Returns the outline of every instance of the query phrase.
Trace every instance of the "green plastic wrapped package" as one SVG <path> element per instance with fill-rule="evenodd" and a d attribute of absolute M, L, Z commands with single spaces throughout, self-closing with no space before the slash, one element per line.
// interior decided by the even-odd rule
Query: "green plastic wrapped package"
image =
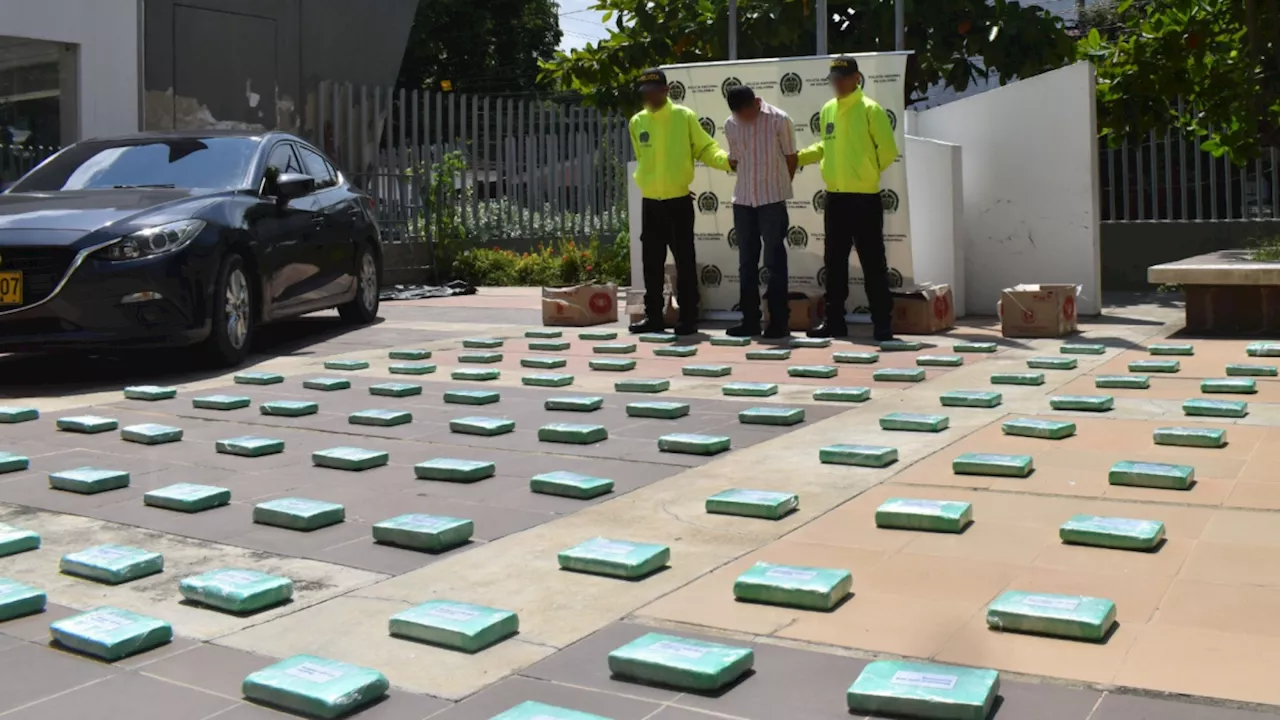
<path fill-rule="evenodd" d="M 39 410 L 34 408 L 17 407 L 9 406 L 0 406 L 0 424 L 15 424 L 37 420 L 40 416 Z"/>
<path fill-rule="evenodd" d="M 886 467 L 898 461 L 899 457 L 897 449 L 891 447 L 851 444 L 839 444 L 821 448 L 819 452 L 820 463 L 879 468 Z"/>
<path fill-rule="evenodd" d="M 299 498 L 283 498 L 260 503 L 254 506 L 253 519 L 254 523 L 307 532 L 343 522 L 345 518 L 345 509 L 343 505 L 328 502 Z"/>
<path fill-rule="evenodd" d="M 1202 393 L 1247 394 L 1257 394 L 1256 382 L 1249 378 L 1232 378 L 1230 379 L 1206 379 L 1201 382 L 1200 389 Z"/>
<path fill-rule="evenodd" d="M 874 380 L 881 382 L 922 382 L 926 377 L 926 372 L 922 369 L 917 368 L 913 369 L 884 368 L 875 371 L 872 376 Z"/>
<path fill-rule="evenodd" d="M 389 682 L 383 674 L 375 670 L 309 655 L 296 655 L 248 675 L 242 683 L 242 693 L 249 700 L 309 717 L 330 720 L 349 715 L 381 698 L 389 690 Z"/>
<path fill-rule="evenodd" d="M 884 528 L 953 533 L 961 533 L 972 521 L 972 506 L 969 502 L 900 498 L 892 498 L 887 500 L 878 507 L 875 514 L 875 523 L 877 527 Z"/>
<path fill-rule="evenodd" d="M 538 431 L 538 439 L 543 442 L 547 442 L 586 445 L 603 441 L 608 438 L 608 431 L 603 425 L 596 425 L 559 423 L 555 423 L 541 426 Z"/>
<path fill-rule="evenodd" d="M 525 701 L 514 707 L 489 719 L 493 720 L 612 720 L 606 717 L 545 704 L 533 701 Z"/>
<path fill-rule="evenodd" d="M 667 565 L 670 558 L 670 549 L 663 545 L 628 542 L 597 537 L 560 552 L 558 556 L 559 566 L 563 569 L 591 574 L 628 579 L 634 579 L 644 577 Z"/>
<path fill-rule="evenodd" d="M 1111 411 L 1114 407 L 1114 397 L 1108 395 L 1094 396 L 1072 395 L 1064 395 L 1062 396 L 1051 396 L 1050 401 L 1050 407 L 1055 410 L 1067 410 L 1101 412 Z"/>
<path fill-rule="evenodd" d="M 599 478 L 568 471 L 553 471 L 532 476 L 530 483 L 530 490 L 535 493 L 579 499 L 591 499 L 612 492 L 615 483 L 610 479 Z"/>
<path fill-rule="evenodd" d="M 653 349 L 653 355 L 660 357 L 674 357 L 683 358 L 695 356 L 697 353 L 697 346 L 684 346 L 670 345 L 672 346 L 657 347 Z"/>
<path fill-rule="evenodd" d="M 798 337 L 791 339 L 790 344 L 792 348 L 828 348 L 832 343 L 832 338 L 820 338 Z"/>
<path fill-rule="evenodd" d="M 1034 466 L 1032 457 L 1028 455 L 1019 455 L 976 453 L 964 453 L 954 459 L 952 465 L 954 474 L 971 475 L 1026 478 L 1033 472 Z"/>
<path fill-rule="evenodd" d="M 608 343 L 593 346 L 593 353 L 598 354 L 630 354 L 637 352 L 637 345 L 633 343 Z"/>
<path fill-rule="evenodd" d="M 1228 364 L 1225 368 L 1225 372 L 1228 377 L 1275 377 L 1280 373 L 1280 369 L 1273 365 L 1241 364 Z"/>
<path fill-rule="evenodd" d="M 157 445 L 180 441 L 183 437 L 182 429 L 175 427 L 152 423 L 126 427 L 121 430 L 121 438 L 126 441 L 146 445 Z"/>
<path fill-rule="evenodd" d="M 382 409 L 371 409 L 353 413 L 347 417 L 349 424 L 365 426 L 384 427 L 392 427 L 412 423 L 413 417 L 411 412 Z"/>
<path fill-rule="evenodd" d="M 882 660 L 869 663 L 847 691 L 847 704 L 850 711 L 863 714 L 886 715 L 924 720 L 987 720 L 995 703 L 999 689 L 999 673 L 993 670 L 943 665 L 919 662 Z"/>
<path fill-rule="evenodd" d="M 1136 373 L 1176 373 L 1180 372 L 1180 363 L 1176 360 L 1144 360 L 1131 362 L 1127 365 L 1129 372 Z"/>
<path fill-rule="evenodd" d="M 998 631 L 1025 633 L 1096 642 L 1103 641 L 1115 622 L 1116 610 L 1115 604 L 1112 600 L 1084 596 L 1006 591 L 988 605 L 986 616 L 988 627 Z"/>
<path fill-rule="evenodd" d="M 774 360 L 774 361 L 790 359 L 791 353 L 791 349 L 777 348 L 771 348 L 769 349 L 758 349 L 746 351 L 745 356 L 747 360 Z"/>
<path fill-rule="evenodd" d="M 1067 354 L 1083 354 L 1100 355 L 1105 354 L 1107 349 L 1105 345 L 1099 344 L 1065 343 L 1059 347 L 1060 353 Z"/>
<path fill-rule="evenodd" d="M 690 365 L 682 367 L 682 375 L 696 377 L 721 377 L 730 375 L 732 371 L 731 365 Z"/>
<path fill-rule="evenodd" d="M 884 430 L 894 431 L 941 432 L 949 427 L 949 417 L 944 415 L 933 415 L 913 413 L 891 413 L 879 418 L 879 425 Z"/>
<path fill-rule="evenodd" d="M 502 347 L 504 344 L 504 340 L 496 338 L 467 338 L 462 341 L 463 348 L 472 349 L 493 349 Z"/>
<path fill-rule="evenodd" d="M 682 433 L 677 433 L 662 436 L 658 440 L 659 451 L 680 454 L 707 455 L 715 455 L 729 450 L 731 446 L 731 438 L 727 436 L 717 436 Z"/>
<path fill-rule="evenodd" d="M 414 375 L 423 375 L 435 373 L 438 370 L 437 365 L 430 363 L 397 363 L 389 366 L 388 370 L 391 374 Z"/>
<path fill-rule="evenodd" d="M 94 494 L 128 487 L 130 483 L 130 474 L 126 471 L 83 467 L 75 469 L 51 473 L 48 477 L 51 488 L 81 494 Z"/>
<path fill-rule="evenodd" d="M 521 357 L 520 362 L 521 367 L 536 369 L 557 369 L 567 367 L 567 358 L 561 357 L 529 356 L 531 357 Z"/>
<path fill-rule="evenodd" d="M 527 375 L 521 378 L 522 385 L 537 387 L 563 387 L 573 384 L 575 377 L 572 375 L 557 373 L 541 373 L 537 374 Z"/>
<path fill-rule="evenodd" d="M 1194 468 L 1190 466 L 1159 463 L 1121 461 L 1111 467 L 1108 478 L 1111 485 L 1131 486 L 1160 489 L 1189 490 L 1194 481 Z"/>
<path fill-rule="evenodd" d="M 571 346 L 570 341 L 560 340 L 540 340 L 527 343 L 527 350 L 535 352 L 558 352 L 568 350 Z"/>
<path fill-rule="evenodd" d="M 451 372 L 450 379 L 461 381 L 490 381 L 499 379 L 501 375 L 501 371 L 496 369 L 488 369 L 470 368 L 468 369 L 458 369 Z"/>
<path fill-rule="evenodd" d="M 173 632 L 171 625 L 164 621 L 114 607 L 101 607 L 96 609 L 58 620 L 50 625 L 51 637 L 59 644 L 75 651 L 93 656 L 108 662 L 114 662 L 172 642 Z"/>
<path fill-rule="evenodd" d="M 229 504 L 231 497 L 231 491 L 225 488 L 207 485 L 184 483 L 179 483 L 144 493 L 143 500 L 145 505 L 155 507 L 189 513 L 200 512 Z"/>
<path fill-rule="evenodd" d="M 792 377 L 813 378 L 829 379 L 837 376 L 839 370 L 835 366 L 825 365 L 807 365 L 805 366 L 792 366 L 788 368 L 788 376 Z"/>
<path fill-rule="evenodd" d="M 1248 415 L 1248 403 L 1243 401 L 1196 399 L 1189 399 L 1182 404 L 1182 411 L 1189 416 L 1196 416 L 1242 418 Z"/>
<path fill-rule="evenodd" d="M 36 588 L 28 586 L 8 578 L 0 577 L 0 622 L 5 622 L 18 618 L 42 612 L 45 608 L 47 601 L 46 593 Z"/>
<path fill-rule="evenodd" d="M 1077 429 L 1075 423 L 1065 421 L 1045 420 L 1030 418 L 1022 418 L 1004 422 L 1001 427 L 1004 434 L 1014 436 L 1058 440 L 1073 436 Z"/>
<path fill-rule="evenodd" d="M 738 413 L 739 422 L 743 424 L 769 425 L 776 426 L 789 426 L 799 424 L 805 420 L 805 412 L 803 408 L 770 407 L 758 407 L 744 410 Z"/>
<path fill-rule="evenodd" d="M 288 578 L 248 569 L 234 568 L 223 568 L 184 578 L 180 581 L 179 590 L 183 597 L 189 601 L 233 613 L 253 613 L 281 604 L 291 599 L 293 594 L 293 582 Z"/>
<path fill-rule="evenodd" d="M 1073 357 L 1034 357 L 1027 360 L 1026 364 L 1028 368 L 1033 369 L 1068 370 L 1077 368 L 1078 364 L 1078 360 Z"/>
<path fill-rule="evenodd" d="M 993 353 L 997 351 L 998 347 L 997 343 L 993 342 L 988 342 L 973 341 L 958 343 L 952 346 L 952 351 L 959 353 Z"/>
<path fill-rule="evenodd" d="M 526 338 L 549 339 L 561 338 L 563 335 L 563 331 L 558 329 L 544 328 L 527 330 L 524 334 Z"/>
<path fill-rule="evenodd" d="M 264 403 L 259 406 L 260 414 L 268 416 L 297 417 L 312 415 L 318 413 L 319 407 L 317 403 L 308 401 L 273 401 Z"/>
<path fill-rule="evenodd" d="M 233 376 L 233 380 L 235 384 L 256 385 L 270 385 L 284 383 L 284 377 L 277 373 L 253 371 L 240 373 Z"/>
<path fill-rule="evenodd" d="M 583 331 L 578 333 L 578 339 L 586 341 L 608 341 L 617 339 L 618 335 L 617 331 L 605 330 L 595 330 L 591 331 Z"/>
<path fill-rule="evenodd" d="M 338 447 L 314 452 L 311 457 L 314 466 L 332 469 L 351 471 L 362 471 L 386 465 L 389 460 L 389 453 L 353 447 Z"/>
<path fill-rule="evenodd" d="M 87 415 L 59 418 L 56 422 L 57 430 L 86 434 L 96 434 L 115 430 L 119 427 L 116 419 Z"/>
<path fill-rule="evenodd" d="M 843 352 L 835 352 L 832 356 L 833 361 L 837 363 L 854 364 L 873 364 L 879 362 L 879 354 L 875 352 L 853 352 L 845 351 Z"/>
<path fill-rule="evenodd" d="M 602 359 L 593 359 L 588 362 L 590 370 L 616 372 L 624 372 L 632 370 L 636 367 L 636 361 L 632 359 L 618 358 L 606 358 Z"/>
<path fill-rule="evenodd" d="M 303 385 L 304 389 L 314 390 L 326 392 L 331 392 L 350 389 L 352 385 L 350 380 L 343 378 L 318 377 L 304 380 Z"/>
<path fill-rule="evenodd" d="M 798 496 L 793 493 L 738 489 L 728 489 L 706 499 L 705 508 L 707 513 L 776 520 L 781 518 L 798 509 Z"/>
<path fill-rule="evenodd" d="M 733 337 L 721 335 L 711 336 L 710 344 L 714 346 L 743 347 L 749 346 L 752 342 L 750 338 L 744 337 Z"/>
<path fill-rule="evenodd" d="M 1156 429 L 1153 434 L 1154 443 L 1158 445 L 1210 448 L 1222 448 L 1227 444 L 1226 429 L 1206 427 L 1167 427 Z"/>
<path fill-rule="evenodd" d="M 814 391 L 813 396 L 814 401 L 845 402 L 861 403 L 871 398 L 871 389 L 866 387 L 837 387 L 835 388 L 821 388 Z"/>
<path fill-rule="evenodd" d="M 466 603 L 434 600 L 398 613 L 390 618 L 389 631 L 391 635 L 469 653 L 475 653 L 517 633 L 519 628 L 519 618 L 514 612 Z"/>
<path fill-rule="evenodd" d="M 1153 355 L 1162 356 L 1176 355 L 1181 356 L 1189 356 L 1194 355 L 1194 347 L 1190 344 L 1153 344 L 1148 347 L 1149 354 Z"/>
<path fill-rule="evenodd" d="M 1280 357 L 1280 344 L 1272 343 L 1252 343 L 1246 347 L 1246 354 L 1251 357 Z"/>
<path fill-rule="evenodd" d="M 215 448 L 217 453 L 253 458 L 268 455 L 282 453 L 285 448 L 285 441 L 268 438 L 252 436 L 244 436 L 225 440 L 216 441 Z"/>
<path fill-rule="evenodd" d="M 690 413 L 690 407 L 688 403 L 651 401 L 630 403 L 626 406 L 625 410 L 628 417 L 667 419 L 674 419 L 686 416 Z"/>
<path fill-rule="evenodd" d="M 1095 377 L 1095 387 L 1102 389 L 1112 388 L 1125 389 L 1149 389 L 1150 385 L 1150 377 L 1146 375 L 1104 375 Z"/>
<path fill-rule="evenodd" d="M 59 568 L 62 573 L 111 585 L 116 585 L 162 572 L 164 563 L 162 554 L 128 546 L 105 544 L 64 555 L 60 560 Z"/>
<path fill-rule="evenodd" d="M 730 685 L 750 670 L 754 662 L 754 653 L 750 648 L 738 647 L 657 633 L 649 633 L 611 652 L 608 657 L 608 666 L 613 675 L 622 679 L 692 691 L 705 692 L 713 691 Z"/>
<path fill-rule="evenodd" d="M 0 557 L 5 557 L 16 554 L 37 549 L 41 546 L 41 538 L 38 533 L 8 524 L 0 523 Z"/>
<path fill-rule="evenodd" d="M 670 387 L 670 381 L 667 379 L 629 379 L 616 381 L 614 386 L 615 392 L 628 392 L 653 394 L 667 391 Z"/>
<path fill-rule="evenodd" d="M 177 394 L 177 389 L 173 387 L 167 387 L 148 385 L 136 386 L 126 387 L 123 392 L 125 399 L 145 401 L 157 401 L 175 398 Z"/>
<path fill-rule="evenodd" d="M 1036 386 L 1045 384 L 1045 377 L 1043 373 L 993 373 L 990 377 L 991 384 L 1002 384 L 1013 385 Z"/>
<path fill-rule="evenodd" d="M 1059 536 L 1064 543 L 1105 548 L 1141 551 L 1150 551 L 1158 545 L 1165 535 L 1165 525 L 1160 521 L 1079 514 L 1074 516 L 1060 527 Z"/>
<path fill-rule="evenodd" d="M 603 405 L 604 398 L 597 396 L 586 396 L 582 397 L 564 397 L 548 398 L 544 403 L 544 409 L 550 411 L 587 412 L 592 412 L 600 409 Z"/>
<path fill-rule="evenodd" d="M 501 418 L 491 418 L 474 416 L 454 419 L 450 421 L 449 425 L 451 432 L 462 434 L 476 435 L 490 437 L 510 433 L 515 429 L 515 421 Z"/>
<path fill-rule="evenodd" d="M 917 366 L 926 367 L 957 367 L 964 365 L 964 357 L 953 355 L 921 355 L 916 358 L 916 362 Z"/>
<path fill-rule="evenodd" d="M 400 398 L 421 395 L 423 392 L 423 386 L 415 384 L 394 382 L 387 382 L 373 385 L 369 387 L 369 393 L 374 396 L 393 397 Z"/>
<path fill-rule="evenodd" d="M 896 340 L 887 340 L 879 343 L 879 349 L 883 352 L 892 352 L 917 351 L 923 349 L 923 343 L 918 341 Z"/>
<path fill-rule="evenodd" d="M 450 404 L 475 405 L 486 405 L 500 402 L 500 393 L 496 391 L 472 390 L 449 390 L 444 393 L 443 398 L 444 402 Z"/>
<path fill-rule="evenodd" d="M 852 576 L 847 570 L 770 564 L 766 562 L 757 562 L 754 566 L 738 577 L 734 584 L 733 590 L 736 600 L 779 606 L 822 611 L 831 610 L 848 595 L 852 584 Z"/>
<path fill-rule="evenodd" d="M 955 390 L 946 392 L 940 395 L 941 406 L 956 407 L 993 408 L 1002 404 L 1003 397 L 1000 392 L 986 391 Z"/>
<path fill-rule="evenodd" d="M 471 483 L 491 477 L 496 473 L 496 464 L 491 462 L 445 458 L 437 458 L 415 465 L 415 476 L 420 479 Z"/>
<path fill-rule="evenodd" d="M 731 382 L 721 386 L 722 394 L 726 396 L 757 397 L 766 397 L 776 395 L 778 391 L 778 385 L 771 383 L 741 382 Z"/>
<path fill-rule="evenodd" d="M 370 368 L 370 362 L 359 360 L 326 360 L 323 365 L 324 369 L 343 371 L 356 371 Z"/>
<path fill-rule="evenodd" d="M 432 358 L 432 351 L 423 349 L 401 349 L 397 350 L 391 350 L 387 357 L 392 360 L 419 361 Z"/>
<path fill-rule="evenodd" d="M 472 538 L 474 531 L 474 524 L 472 520 L 443 516 L 420 514 L 405 514 L 374 524 L 372 531 L 373 538 L 377 543 L 415 550 L 437 553 L 467 544 Z"/>
<path fill-rule="evenodd" d="M 7 452 L 0 451 L 0 474 L 5 474 L 28 470 L 30 463 L 29 458 L 25 456 Z"/>

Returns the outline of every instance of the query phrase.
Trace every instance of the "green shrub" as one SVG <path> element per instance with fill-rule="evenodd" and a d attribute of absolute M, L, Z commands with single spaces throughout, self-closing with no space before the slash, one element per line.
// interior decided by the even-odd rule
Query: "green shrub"
<path fill-rule="evenodd" d="M 628 284 L 630 275 L 629 241 L 626 233 L 621 233 L 611 246 L 603 246 L 595 236 L 585 245 L 566 239 L 547 245 L 540 245 L 533 252 L 521 253 L 499 248 L 473 248 L 462 253 L 454 264 L 455 275 L 475 286 L 558 286 L 594 282 Z"/>

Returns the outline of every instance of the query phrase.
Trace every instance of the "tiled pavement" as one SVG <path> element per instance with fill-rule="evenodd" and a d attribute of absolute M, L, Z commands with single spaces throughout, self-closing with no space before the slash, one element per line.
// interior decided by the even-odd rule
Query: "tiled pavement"
<path fill-rule="evenodd" d="M 42 549 L 0 560 L 0 575 L 41 586 L 51 597 L 45 614 L 0 624 L 0 718 L 270 718 L 282 714 L 241 701 L 239 681 L 277 658 L 305 652 L 375 667 L 392 679 L 393 692 L 359 718 L 485 720 L 527 699 L 624 720 L 848 718 L 843 693 L 871 656 L 900 655 L 1004 670 L 997 719 L 1076 720 L 1240 720 L 1273 716 L 1265 704 L 1280 702 L 1270 677 L 1280 657 L 1280 565 L 1272 558 L 1280 540 L 1273 513 L 1280 501 L 1269 471 L 1280 407 L 1270 404 L 1280 381 L 1262 379 L 1244 421 L 1183 419 L 1177 405 L 1228 362 L 1269 362 L 1244 357 L 1244 342 L 1200 341 L 1178 375 L 1154 377 L 1150 391 L 1094 390 L 1092 375 L 1123 373 L 1128 360 L 1148 358 L 1139 345 L 1169 334 L 1171 312 L 1141 306 L 1125 308 L 1084 333 L 1112 346 L 1107 356 L 1080 356 L 1079 370 L 1049 371 L 1043 387 L 989 386 L 991 372 L 1021 370 L 1031 355 L 1056 353 L 1057 341 L 1005 341 L 983 322 L 966 324 L 919 353 L 884 353 L 877 365 L 840 365 L 835 380 L 789 378 L 789 365 L 830 364 L 832 351 L 872 349 L 867 341 L 794 351 L 789 361 L 745 361 L 743 349 L 699 344 L 695 358 L 654 358 L 653 345 L 639 342 L 632 373 L 590 371 L 591 345 L 566 328 L 569 351 L 529 352 L 522 331 L 537 324 L 535 296 L 523 290 L 493 290 L 476 296 L 386 305 L 382 324 L 348 333 L 321 316 L 278 328 L 257 367 L 286 375 L 280 386 L 231 385 L 227 375 L 186 374 L 144 363 L 51 361 L 0 358 L 0 391 L 45 411 L 39 422 L 0 427 L 0 449 L 31 456 L 31 472 L 0 476 L 0 520 L 41 531 Z M 754 673 L 714 698 L 637 685 L 609 678 L 605 655 L 656 625 L 681 635 L 751 646 L 757 654 Z M 982 618 L 984 605 L 1005 587 L 1102 595 L 1119 605 L 1118 630 L 1100 646 L 988 631 Z M 520 612 L 521 634 L 473 656 L 389 638 L 386 617 L 432 597 L 480 602 Z M 76 611 L 108 603 L 172 621 L 179 639 L 167 646 L 108 666 L 49 646 L 47 624 Z M 732 578 L 756 560 L 849 569 L 855 594 L 830 614 L 733 602 Z M 293 577 L 297 593 L 289 605 L 242 618 L 180 603 L 177 578 L 220 566 L 244 566 Z M 671 567 L 638 583 L 557 571 L 554 552 L 596 535 L 669 544 Z M 1056 526 L 1078 511 L 1152 517 L 1168 524 L 1169 540 L 1154 554 L 1123 553 L 1062 546 Z M 164 552 L 164 574 L 108 588 L 57 574 L 57 558 L 71 550 L 110 540 Z M 474 517 L 477 541 L 450 553 L 431 555 L 374 545 L 368 525 L 407 511 Z M 975 525 L 958 537 L 875 530 L 874 505 L 889 496 L 968 499 L 975 506 Z M 346 523 L 307 534 L 252 525 L 251 504 L 288 494 L 346 505 Z M 799 492 L 802 509 L 777 523 L 704 514 L 704 497 L 734 486 Z M 122 442 L 118 433 L 82 437 L 54 431 L 57 416 L 88 413 L 184 428 L 180 444 L 146 447 Z M 1120 458 L 1194 464 L 1199 483 L 1187 492 L 1116 488 L 1106 484 L 1105 469 Z M 231 506 L 189 516 L 142 506 L 143 491 L 184 480 L 232 488 Z M 997 355 L 967 355 L 963 368 L 931 368 L 920 385 L 874 382 L 875 368 L 914 366 L 917 354 L 945 354 L 960 339 L 997 339 Z M 613 495 L 583 502 L 528 493 L 531 474 L 567 469 L 615 479 Z M 962 452 L 1027 452 L 1038 469 L 1025 481 L 952 475 L 947 462 Z M 132 487 L 93 497 L 48 490 L 46 473 L 86 465 L 130 470 Z M 452 382 L 462 337 L 505 337 L 500 381 Z M 418 481 L 410 466 L 434 456 L 495 460 L 499 475 L 471 486 Z M 820 465 L 816 448 L 840 441 L 897 446 L 903 460 L 884 470 Z M 1229 446 L 1216 450 L 1157 447 L 1150 442 L 1154 427 L 1198 423 L 1228 427 Z M 735 449 L 715 459 L 659 454 L 655 439 L 668 431 L 730 434 Z M 389 466 L 359 473 L 312 468 L 309 453 L 338 445 L 389 451 Z M 1077 436 L 1059 442 L 1002 436 L 999 421 L 1021 416 L 1070 417 L 1080 426 Z M 535 428 L 550 421 L 605 424 L 611 438 L 590 447 L 539 443 Z M 891 410 L 949 414 L 952 428 L 938 434 L 882 432 L 875 421 Z M 249 434 L 284 439 L 286 453 L 252 460 L 213 453 L 215 440 Z M 794 428 L 741 426 L 736 411 L 762 405 L 805 407 L 807 422 Z M 1101 415 L 1050 411 L 1047 396 L 1064 393 L 1116 395 L 1117 409 Z M 389 376 L 386 351 L 398 347 L 432 348 L 436 374 Z M 448 419 L 473 415 L 513 418 L 516 432 L 491 439 L 451 434 Z M 622 412 L 626 401 L 679 399 L 692 405 L 689 418 L 639 421 Z M 938 407 L 937 394 L 948 389 L 1000 389 L 1005 405 L 989 410 Z M 409 409 L 413 424 L 386 429 L 349 425 L 346 414 L 370 408 Z M 816 386 L 871 386 L 874 400 L 861 405 L 818 404 L 809 397 Z M 320 414 L 292 419 L 261 416 L 260 401 L 304 398 L 320 402 Z M 120 387 L 144 382 L 182 386 L 178 399 L 151 403 L 121 400 Z M 256 406 L 232 412 L 193 410 L 191 397 L 222 392 L 251 396 Z M 460 387 L 498 389 L 501 403 L 477 407 L 443 404 L 443 391 Z M 547 412 L 546 396 L 605 396 L 605 408 L 589 414 Z M 718 389 L 727 381 L 779 382 L 779 395 L 765 399 L 723 398 Z M 613 381 L 632 377 L 671 378 L 671 391 L 653 396 L 614 393 Z M 397 399 L 369 395 L 368 385 L 389 380 L 424 384 L 424 395 Z M 573 373 L 573 387 L 523 388 L 518 378 L 537 372 Z M 346 376 L 354 387 L 333 393 L 304 390 L 304 378 Z M 520 356 L 562 355 L 568 367 L 549 371 L 520 368 Z M 322 369 L 323 360 L 335 357 L 370 360 L 373 368 L 351 374 Z M 681 366 L 728 363 L 727 378 L 684 378 Z M 1158 700 L 1151 693 L 1206 696 Z"/>

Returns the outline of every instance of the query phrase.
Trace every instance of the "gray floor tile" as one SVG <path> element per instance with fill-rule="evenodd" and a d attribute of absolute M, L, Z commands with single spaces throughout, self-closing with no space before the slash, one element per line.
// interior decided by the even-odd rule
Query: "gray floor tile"
<path fill-rule="evenodd" d="M 1097 715 L 1090 716 L 1102 693 L 1096 691 L 1068 688 L 1050 684 L 1007 682 L 1002 679 L 1000 693 L 1000 704 L 995 717 L 999 720 L 1086 720 L 1099 720 Z M 1174 720 L 1162 716 L 1161 720 Z"/>
<path fill-rule="evenodd" d="M 123 672 L 110 666 L 34 644 L 29 644 L 6 651 L 0 656 L 4 669 L 0 674 L 0 712 L 8 711 L 96 681 L 101 680 Z M 75 717 L 75 714 L 66 714 L 62 718 Z"/>
<path fill-rule="evenodd" d="M 276 659 L 205 643 L 149 664 L 139 670 L 144 674 L 233 698 L 240 698 L 241 681 L 249 674 L 275 663 Z"/>
<path fill-rule="evenodd" d="M 433 718 L 431 720 L 487 720 L 525 701 L 533 701 L 577 711 L 591 713 L 615 720 L 644 720 L 660 708 L 659 704 L 595 690 L 590 690 L 524 677 L 513 677 L 496 684 Z"/>
<path fill-rule="evenodd" d="M 1127 695 L 1108 693 L 1089 720 L 1274 720 L 1276 714 L 1216 707 L 1209 705 L 1186 703 Z"/>
<path fill-rule="evenodd" d="M 7 720 L 121 720 L 199 720 L 234 706 L 238 701 L 145 676 L 129 673 L 125 673 L 31 705 L 5 716 Z"/>
<path fill-rule="evenodd" d="M 47 602 L 44 612 L 0 623 L 0 633 L 12 637 L 29 642 L 42 644 L 48 642 L 50 638 L 49 625 L 54 622 L 78 613 L 71 608 Z"/>
<path fill-rule="evenodd" d="M 643 626 L 620 623 L 608 626 L 561 651 L 525 669 L 521 674 L 527 677 L 558 682 L 665 703 L 673 700 L 681 693 L 670 689 L 654 687 L 613 679 L 608 668 L 607 657 L 610 652 L 653 630 Z"/>

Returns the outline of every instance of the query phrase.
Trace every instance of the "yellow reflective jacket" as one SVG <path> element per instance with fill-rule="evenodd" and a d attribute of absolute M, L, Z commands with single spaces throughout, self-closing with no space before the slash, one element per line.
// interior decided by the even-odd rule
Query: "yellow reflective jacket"
<path fill-rule="evenodd" d="M 798 166 L 821 162 L 821 171 L 828 192 L 851 193 L 878 193 L 880 189 L 880 176 L 895 160 L 898 153 L 893 130 L 887 114 L 881 106 L 859 90 L 848 96 L 828 101 L 823 107 L 820 114 L 822 140 L 798 152 Z"/>
<path fill-rule="evenodd" d="M 629 125 L 631 139 L 637 159 L 637 167 L 634 177 L 645 199 L 666 200 L 688 196 L 694 176 L 694 161 L 699 160 L 712 168 L 729 171 L 728 155 L 702 127 L 696 114 L 692 110 L 669 101 L 656 111 L 643 110 L 631 118 Z"/>

